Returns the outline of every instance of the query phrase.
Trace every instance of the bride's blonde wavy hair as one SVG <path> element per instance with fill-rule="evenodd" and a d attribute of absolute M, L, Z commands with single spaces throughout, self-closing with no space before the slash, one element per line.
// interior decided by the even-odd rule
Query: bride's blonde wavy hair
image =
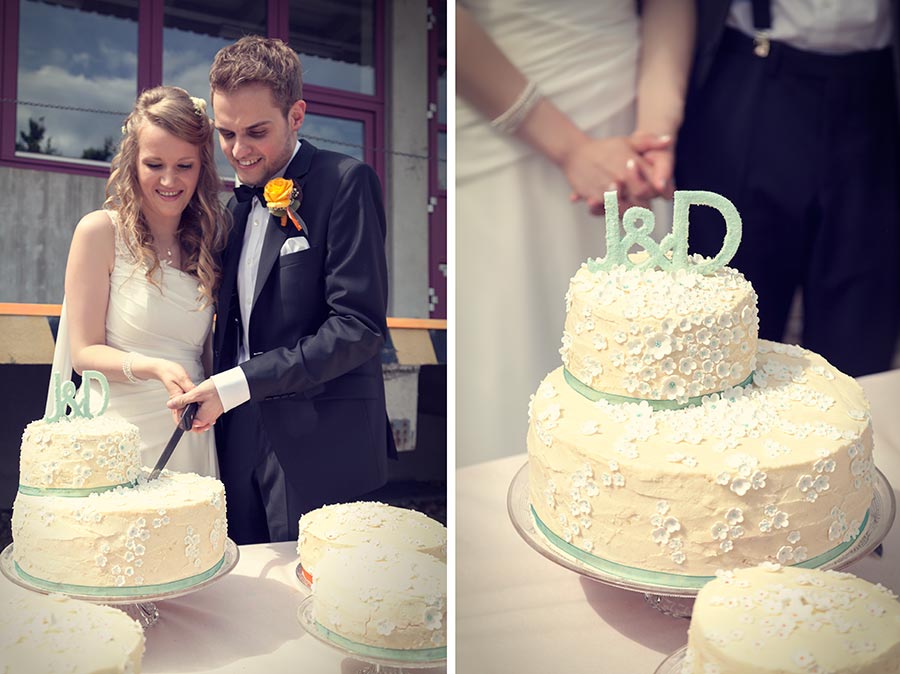
<path fill-rule="evenodd" d="M 153 237 L 142 211 L 142 194 L 138 179 L 139 132 L 144 125 L 152 124 L 199 148 L 200 169 L 197 187 L 182 215 L 176 235 L 184 255 L 182 267 L 185 272 L 198 278 L 204 307 L 214 303 L 221 275 L 217 259 L 225 245 L 230 219 L 218 196 L 220 185 L 214 158 L 213 122 L 206 114 L 204 100 L 192 98 L 183 88 L 160 86 L 145 91 L 139 96 L 123 127 L 123 137 L 118 151 L 111 163 L 111 172 L 106 187 L 104 208 L 117 212 L 119 238 L 136 261 L 146 269 L 147 280 L 160 288 L 157 278 L 161 266 L 159 258 L 153 246 Z"/>

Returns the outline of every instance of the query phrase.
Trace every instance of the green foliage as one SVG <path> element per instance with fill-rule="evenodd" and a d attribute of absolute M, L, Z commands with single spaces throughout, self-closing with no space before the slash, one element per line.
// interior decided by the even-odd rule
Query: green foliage
<path fill-rule="evenodd" d="M 103 147 L 101 148 L 88 147 L 83 151 L 82 158 L 87 159 L 101 161 L 110 161 L 114 155 L 116 149 L 114 139 L 110 136 L 104 137 Z"/>
<path fill-rule="evenodd" d="M 53 155 L 59 155 L 59 150 L 52 146 L 52 138 L 48 136 L 42 147 L 41 144 L 46 134 L 46 126 L 44 123 L 44 116 L 37 119 L 29 118 L 28 121 L 29 128 L 27 133 L 19 130 L 20 140 L 16 142 L 16 150 Z"/>

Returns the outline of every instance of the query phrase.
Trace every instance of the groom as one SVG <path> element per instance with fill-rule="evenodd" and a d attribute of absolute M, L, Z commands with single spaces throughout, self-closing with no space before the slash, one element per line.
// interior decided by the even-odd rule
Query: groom
<path fill-rule="evenodd" d="M 227 492 L 229 535 L 239 544 L 296 539 L 298 516 L 323 504 L 356 499 L 386 483 L 387 458 L 397 455 L 387 418 L 380 356 L 386 333 L 387 272 L 384 249 L 385 218 L 379 181 L 372 168 L 345 155 L 317 149 L 308 141 L 296 140 L 307 108 L 302 98 L 301 64 L 295 52 L 279 40 L 248 36 L 218 51 L 210 72 L 212 100 L 221 147 L 241 183 L 229 205 L 234 222 L 223 257 L 214 340 L 214 375 L 193 390 L 170 401 L 169 408 L 179 409 L 191 401 L 200 401 L 195 429 L 205 427 L 227 412 L 215 426 L 220 470 Z M 273 216 L 261 189 L 274 177 L 291 180 L 286 191 L 295 193 L 290 214 L 276 208 Z"/>

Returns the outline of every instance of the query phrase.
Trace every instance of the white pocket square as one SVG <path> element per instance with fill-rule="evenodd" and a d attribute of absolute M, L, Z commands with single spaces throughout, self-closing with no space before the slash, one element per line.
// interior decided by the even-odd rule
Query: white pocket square
<path fill-rule="evenodd" d="M 280 256 L 284 256 L 288 254 L 309 249 L 309 243 L 306 237 L 302 236 L 297 236 L 286 239 L 280 250 Z"/>

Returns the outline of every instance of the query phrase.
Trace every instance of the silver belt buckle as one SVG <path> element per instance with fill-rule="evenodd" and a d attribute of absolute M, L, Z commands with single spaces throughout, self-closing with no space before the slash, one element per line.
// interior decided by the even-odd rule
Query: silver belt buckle
<path fill-rule="evenodd" d="M 754 34 L 753 40 L 754 44 L 753 51 L 756 56 L 763 58 L 768 57 L 770 50 L 770 40 L 767 32 L 760 31 Z"/>

